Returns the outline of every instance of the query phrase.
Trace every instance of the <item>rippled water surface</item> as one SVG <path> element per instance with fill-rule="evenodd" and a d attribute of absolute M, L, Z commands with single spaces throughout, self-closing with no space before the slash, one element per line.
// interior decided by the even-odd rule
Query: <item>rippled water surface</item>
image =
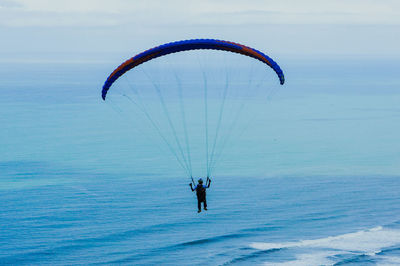
<path fill-rule="evenodd" d="M 135 131 L 100 100 L 99 90 L 112 65 L 58 65 L 36 64 L 12 68 L 2 65 L 0 74 L 2 78 L 0 108 L 0 264 L 54 265 L 110 264 L 169 265 L 244 265 L 255 264 L 280 265 L 400 265 L 400 148 L 398 139 L 400 116 L 398 88 L 400 84 L 397 73 L 387 71 L 381 75 L 372 75 L 374 69 L 362 68 L 364 62 L 353 62 L 347 69 L 337 61 L 329 62 L 329 72 L 316 63 L 290 64 L 288 60 L 286 68 L 288 84 L 269 104 L 268 114 L 253 132 L 244 134 L 216 171 L 207 194 L 209 209 L 198 214 L 196 200 L 188 185 L 190 181 L 169 154 L 161 152 L 152 141 L 141 137 L 144 131 Z M 377 62 L 378 67 L 393 66 L 394 62 Z M 313 72 L 314 79 L 304 78 Z"/>
<path fill-rule="evenodd" d="M 1 194 L 2 207 L 1 212 L 2 227 L 0 260 L 2 264 L 85 264 L 89 263 L 118 264 L 241 264 L 270 262 L 274 264 L 295 262 L 307 265 L 361 263 L 397 263 L 400 258 L 400 205 L 398 177 L 334 177 L 228 178 L 224 177 L 216 178 L 208 193 L 209 210 L 197 215 L 195 198 L 187 185 L 176 178 L 145 176 L 136 177 L 72 172 L 62 172 L 38 164 L 20 163 L 19 168 L 30 168 L 27 172 L 14 174 L 13 179 L 26 182 L 36 178 L 44 178 L 43 183 L 30 188 L 4 190 Z M 54 180 L 61 177 L 70 180 L 59 184 Z M 11 165 L 2 164 L 1 169 L 4 174 Z M 37 167 L 42 170 L 33 172 Z"/>

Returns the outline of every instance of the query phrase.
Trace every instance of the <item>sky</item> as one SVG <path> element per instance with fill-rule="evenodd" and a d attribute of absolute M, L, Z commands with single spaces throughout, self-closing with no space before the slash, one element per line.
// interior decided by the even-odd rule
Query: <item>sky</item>
<path fill-rule="evenodd" d="M 400 57 L 400 1 L 396 0 L 271 0 L 255 0 L 251 1 L 225 0 L 182 1 L 178 0 L 115 0 L 111 1 L 99 0 L 0 0 L 0 62 L 18 61 L 77 61 L 81 60 L 106 61 L 118 54 L 123 57 L 162 43 L 183 39 L 198 38 L 212 38 L 225 39 L 243 43 L 257 48 L 275 56 L 306 58 L 311 57 L 380 57 L 393 58 Z"/>

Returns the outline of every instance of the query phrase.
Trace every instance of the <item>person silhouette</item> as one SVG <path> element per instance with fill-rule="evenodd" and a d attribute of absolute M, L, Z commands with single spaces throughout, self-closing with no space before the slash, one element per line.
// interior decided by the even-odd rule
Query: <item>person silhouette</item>
<path fill-rule="evenodd" d="M 210 187 L 211 179 L 210 179 L 207 177 L 206 185 L 203 185 L 203 180 L 200 178 L 198 181 L 198 185 L 194 188 L 193 188 L 192 183 L 189 184 L 192 191 L 196 191 L 197 198 L 198 202 L 198 213 L 202 212 L 201 211 L 201 202 L 203 202 L 204 208 L 204 210 L 207 210 L 206 193 L 206 189 Z"/>

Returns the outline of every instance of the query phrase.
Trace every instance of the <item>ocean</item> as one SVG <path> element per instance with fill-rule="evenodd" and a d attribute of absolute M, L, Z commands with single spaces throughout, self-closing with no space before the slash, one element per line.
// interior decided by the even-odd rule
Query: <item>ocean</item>
<path fill-rule="evenodd" d="M 322 59 L 309 61 L 285 58 L 280 63 L 285 72 L 287 84 L 275 93 L 253 127 L 238 136 L 213 173 L 211 186 L 207 192 L 209 210 L 198 213 L 196 197 L 189 187 L 190 179 L 161 141 L 143 135 L 157 135 L 149 128 L 140 128 L 129 123 L 99 97 L 104 79 L 119 62 L 37 62 L 0 64 L 0 123 L 0 265 L 80 265 L 84 264 L 177 265 L 400 265 L 400 144 L 398 136 L 400 129 L 399 63 L 393 59 Z"/>

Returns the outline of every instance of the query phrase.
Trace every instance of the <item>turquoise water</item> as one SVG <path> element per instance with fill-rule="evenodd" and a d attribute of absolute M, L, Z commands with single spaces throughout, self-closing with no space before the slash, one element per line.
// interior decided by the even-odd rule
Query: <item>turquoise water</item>
<path fill-rule="evenodd" d="M 100 89 L 113 64 L 48 64 L 50 63 L 0 65 L 1 90 L 0 107 L 0 196 L 2 204 L 0 208 L 0 264 L 173 264 L 185 264 L 350 265 L 398 265 L 400 261 L 400 242 L 399 177 L 400 163 L 398 134 L 400 123 L 398 63 L 394 61 L 354 60 L 345 65 L 340 60 L 325 60 L 310 62 L 285 60 L 281 63 L 286 71 L 287 82 L 270 101 L 252 128 L 236 139 L 237 144 L 230 149 L 213 175 L 213 182 L 208 194 L 209 211 L 197 215 L 195 196 L 188 187 L 189 180 L 168 150 L 160 150 L 154 139 L 143 137 L 143 130 L 136 130 L 100 99 Z"/>

